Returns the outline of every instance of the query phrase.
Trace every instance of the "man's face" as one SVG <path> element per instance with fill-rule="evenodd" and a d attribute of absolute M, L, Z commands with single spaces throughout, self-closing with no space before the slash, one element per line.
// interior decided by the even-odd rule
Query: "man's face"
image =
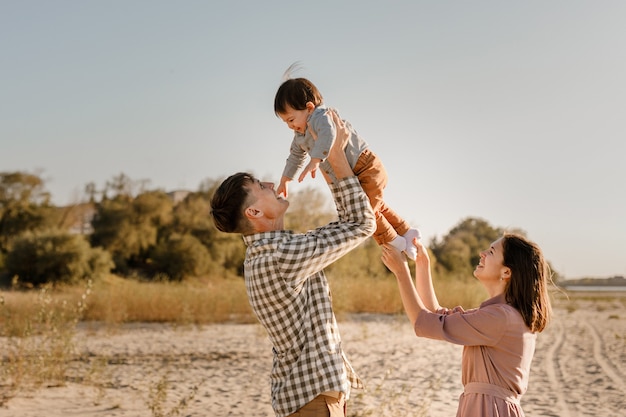
<path fill-rule="evenodd" d="M 265 217 L 269 219 L 276 219 L 283 216 L 289 206 L 289 202 L 281 196 L 276 193 L 273 182 L 263 182 L 256 180 L 249 186 L 250 196 L 254 202 L 251 206 L 253 206 L 257 209 L 262 211 Z"/>

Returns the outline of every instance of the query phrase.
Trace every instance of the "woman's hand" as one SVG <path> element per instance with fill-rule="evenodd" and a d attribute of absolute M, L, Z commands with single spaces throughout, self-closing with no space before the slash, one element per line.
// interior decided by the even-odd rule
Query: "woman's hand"
<path fill-rule="evenodd" d="M 403 272 L 408 271 L 408 265 L 406 257 L 396 248 L 389 244 L 383 244 L 382 247 L 382 256 L 381 258 L 383 262 L 392 273 L 397 276 Z"/>
<path fill-rule="evenodd" d="M 396 277 L 402 301 L 406 314 L 413 326 L 414 326 L 419 315 L 425 308 L 421 300 L 411 279 L 410 271 L 406 256 L 390 244 L 386 244 L 382 246 L 382 261 L 391 271 Z"/>
<path fill-rule="evenodd" d="M 416 265 L 423 264 L 429 265 L 430 261 L 427 249 L 424 246 L 421 240 L 421 239 L 414 238 L 412 243 L 417 249 L 417 255 L 415 261 Z"/>

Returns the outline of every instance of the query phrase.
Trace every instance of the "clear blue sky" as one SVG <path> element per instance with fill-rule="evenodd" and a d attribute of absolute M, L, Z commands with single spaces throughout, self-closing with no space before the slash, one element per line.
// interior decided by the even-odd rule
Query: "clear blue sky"
<path fill-rule="evenodd" d="M 626 1 L 368 1 L 162 1 L 158 0 L 66 1 L 0 0 L 0 170 L 41 173 L 57 205 L 79 201 L 86 183 L 93 181 L 100 186 L 121 172 L 135 180 L 148 179 L 150 188 L 195 190 L 204 178 L 216 179 L 246 169 L 265 179 L 278 181 L 292 134 L 273 112 L 273 97 L 286 67 L 299 60 L 304 68 L 297 74 L 309 78 L 320 88 L 328 105 L 339 108 L 385 162 L 390 178 L 385 200 L 422 231 L 426 239 L 444 235 L 466 216 L 485 218 L 493 227 L 520 228 L 541 245 L 555 269 L 567 277 L 626 275 Z M 292 192 L 307 185 L 323 186 L 320 178 L 292 187 Z"/>

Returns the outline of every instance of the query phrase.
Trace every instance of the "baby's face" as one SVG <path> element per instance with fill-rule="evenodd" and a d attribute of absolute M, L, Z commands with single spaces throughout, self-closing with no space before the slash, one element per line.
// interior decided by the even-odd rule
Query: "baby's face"
<path fill-rule="evenodd" d="M 285 113 L 279 113 L 278 116 L 287 124 L 289 128 L 301 134 L 305 133 L 307 126 L 307 119 L 310 112 L 309 108 L 302 110 L 296 110 L 287 105 L 287 109 Z"/>

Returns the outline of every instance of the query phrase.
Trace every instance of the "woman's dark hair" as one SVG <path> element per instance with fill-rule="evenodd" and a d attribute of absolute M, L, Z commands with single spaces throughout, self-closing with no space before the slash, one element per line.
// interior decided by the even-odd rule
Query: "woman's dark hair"
<path fill-rule="evenodd" d="M 551 317 L 551 305 L 548 292 L 548 283 L 550 279 L 550 270 L 541 250 L 537 244 L 518 234 L 505 234 L 502 241 L 504 258 L 503 264 L 511 270 L 511 276 L 505 293 L 507 302 L 520 311 L 524 321 L 532 332 L 541 332 L 547 325 Z"/>
<path fill-rule="evenodd" d="M 244 211 L 250 203 L 248 201 L 249 193 L 248 186 L 254 182 L 255 178 L 250 174 L 241 172 L 232 175 L 222 182 L 213 195 L 211 201 L 211 212 L 216 228 L 222 232 L 247 234 L 251 232 L 251 225 L 244 215 Z"/>
<path fill-rule="evenodd" d="M 274 107 L 275 114 L 286 113 L 288 106 L 296 110 L 302 110 L 306 109 L 306 103 L 311 102 L 316 106 L 322 104 L 323 100 L 322 95 L 314 84 L 305 78 L 292 78 L 285 81 L 280 85 L 275 96 Z"/>

